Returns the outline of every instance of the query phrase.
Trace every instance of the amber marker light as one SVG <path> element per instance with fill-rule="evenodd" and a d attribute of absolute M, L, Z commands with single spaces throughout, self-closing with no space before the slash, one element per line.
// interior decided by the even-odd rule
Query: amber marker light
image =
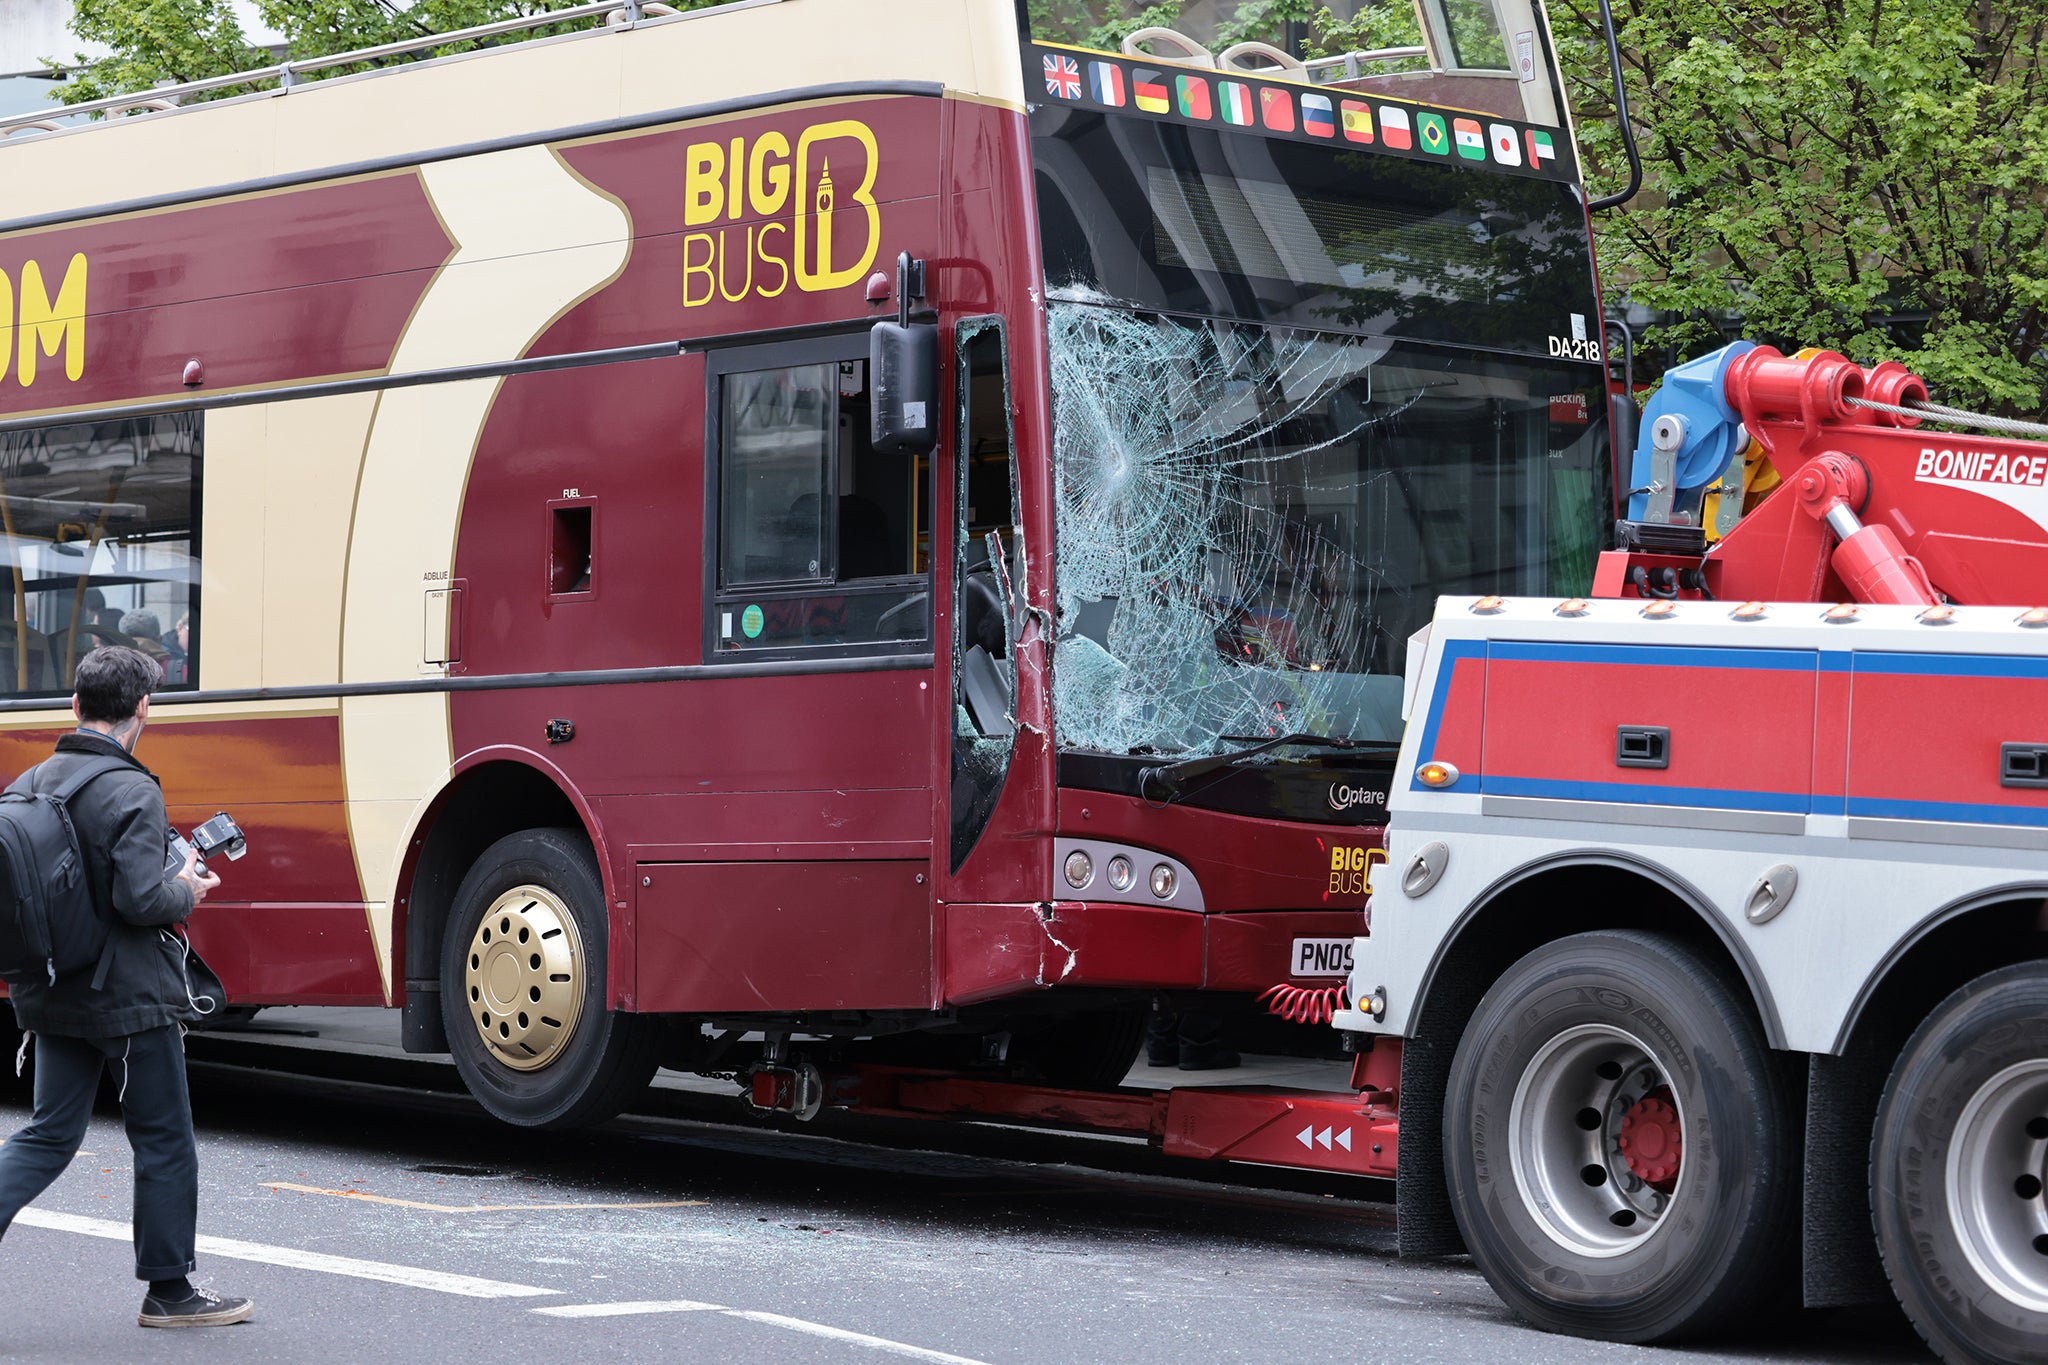
<path fill-rule="evenodd" d="M 1574 598 L 1563 601 L 1554 609 L 1554 613 L 1561 617 L 1578 617 L 1586 615 L 1590 608 L 1589 604 L 1586 600 Z"/>
<path fill-rule="evenodd" d="M 1505 606 L 1505 599 L 1497 595 L 1488 595 L 1477 600 L 1470 609 L 1475 614 L 1487 615 L 1496 614 L 1503 610 Z"/>
<path fill-rule="evenodd" d="M 1824 621 L 1831 623 L 1843 623 L 1855 621 L 1859 614 L 1857 605 L 1849 603 L 1839 603 L 1827 609 L 1823 616 Z"/>
<path fill-rule="evenodd" d="M 1731 619 L 1738 621 L 1754 621 L 1764 619 L 1767 611 L 1766 604 L 1756 601 L 1741 603 L 1730 612 Z"/>
<path fill-rule="evenodd" d="M 1417 779 L 1425 786 L 1437 789 L 1446 788 L 1456 783 L 1459 778 L 1459 772 L 1452 764 L 1437 760 L 1431 760 L 1422 764 L 1417 770 Z"/>
<path fill-rule="evenodd" d="M 2038 628 L 2048 625 L 2048 607 L 2035 607 L 2023 612 L 2017 619 L 2017 624 L 2023 627 Z"/>
<path fill-rule="evenodd" d="M 1668 619 L 1676 615 L 1677 603 L 1667 599 L 1659 599 L 1648 604 L 1640 611 L 1644 618 L 1656 620 Z"/>
<path fill-rule="evenodd" d="M 1955 608 L 1947 605 L 1933 605 L 1924 610 L 1915 618 L 1921 623 L 1927 625 L 1944 625 L 1953 623 L 1956 618 Z"/>

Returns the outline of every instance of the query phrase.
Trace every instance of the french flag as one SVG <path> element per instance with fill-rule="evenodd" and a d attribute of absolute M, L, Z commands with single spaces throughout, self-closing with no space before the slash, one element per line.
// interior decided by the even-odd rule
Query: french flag
<path fill-rule="evenodd" d="M 1123 107 L 1127 101 L 1124 74 L 1120 66 L 1110 62 L 1092 61 L 1089 65 L 1089 78 L 1092 97 L 1097 103 L 1111 107 Z"/>

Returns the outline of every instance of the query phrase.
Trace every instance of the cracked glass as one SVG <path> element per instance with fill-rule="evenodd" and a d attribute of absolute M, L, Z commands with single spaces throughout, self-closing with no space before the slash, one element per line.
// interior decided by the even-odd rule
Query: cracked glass
<path fill-rule="evenodd" d="M 1142 313 L 1110 306 L 1081 286 L 1054 292 L 1048 308 L 1057 486 L 1055 724 L 1062 747 L 1119 754 L 1202 755 L 1293 732 L 1370 741 L 1398 741 L 1406 642 L 1445 593 L 1577 593 L 1589 586 L 1600 527 L 1605 431 L 1582 371 L 1503 357 L 1459 354 L 1382 339 Z"/>

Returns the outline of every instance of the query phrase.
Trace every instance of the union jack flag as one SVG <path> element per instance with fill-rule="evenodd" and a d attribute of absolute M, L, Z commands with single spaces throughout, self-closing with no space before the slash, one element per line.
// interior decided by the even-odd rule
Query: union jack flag
<path fill-rule="evenodd" d="M 1042 57 L 1047 93 L 1065 99 L 1079 99 L 1082 92 L 1081 74 L 1078 62 L 1071 55 L 1047 54 Z"/>

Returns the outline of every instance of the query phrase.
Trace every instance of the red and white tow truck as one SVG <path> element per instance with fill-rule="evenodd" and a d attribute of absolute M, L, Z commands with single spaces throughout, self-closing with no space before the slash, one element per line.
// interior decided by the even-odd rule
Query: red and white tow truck
<path fill-rule="evenodd" d="M 1561 1332 L 1638 1342 L 1699 1333 L 1780 1304 L 1840 1305 L 1893 1295 L 1947 1361 L 2048 1361 L 2048 606 L 2048 443 L 1921 430 L 1922 419 L 1960 425 L 1906 370 L 1738 344 L 1673 372 L 1644 418 L 1629 516 L 1588 600 L 1447 598 L 1410 649 L 1405 738 L 1390 803 L 1387 863 L 1375 868 L 1369 936 L 1357 939 L 1349 1008 L 1335 1018 L 1374 1058 L 1398 1049 L 1400 1241 L 1404 1254 L 1470 1251 L 1497 1291 L 1530 1321 Z M 1744 472 L 1776 489 L 1737 521 Z M 1989 418 L 1991 429 L 2039 437 L 2047 428 Z"/>

